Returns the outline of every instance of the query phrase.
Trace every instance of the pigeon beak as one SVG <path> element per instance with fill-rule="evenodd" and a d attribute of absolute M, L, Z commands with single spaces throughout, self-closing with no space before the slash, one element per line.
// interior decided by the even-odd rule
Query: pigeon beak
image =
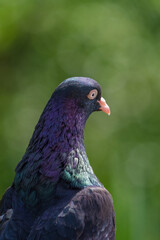
<path fill-rule="evenodd" d="M 99 110 L 101 110 L 109 115 L 111 114 L 110 109 L 105 100 L 102 96 L 100 100 L 100 101 L 97 102 L 101 105 L 100 106 Z"/>

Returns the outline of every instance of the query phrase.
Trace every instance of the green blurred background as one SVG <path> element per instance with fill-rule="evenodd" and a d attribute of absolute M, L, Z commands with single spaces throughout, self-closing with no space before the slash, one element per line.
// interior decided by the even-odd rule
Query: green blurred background
<path fill-rule="evenodd" d="M 109 0 L 83 0 L 79 1 L 69 0 L 18 0 L 0 0 L 0 197 L 12 182 L 16 165 L 21 160 L 38 119 L 47 101 L 58 84 L 65 79 L 72 76 L 85 76 L 94 78 L 101 84 L 104 96 L 111 109 L 112 115 L 108 117 L 102 113 L 96 113 L 91 116 L 87 123 L 85 135 L 85 140 L 88 156 L 96 174 L 113 196 L 117 223 L 117 231 L 116 240 L 160 240 L 160 112 L 159 108 L 160 84 L 160 0 L 154 0 Z"/>

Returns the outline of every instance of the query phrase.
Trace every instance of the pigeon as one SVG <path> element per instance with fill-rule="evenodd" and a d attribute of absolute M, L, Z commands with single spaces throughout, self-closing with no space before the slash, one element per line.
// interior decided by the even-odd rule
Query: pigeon
<path fill-rule="evenodd" d="M 96 81 L 90 78 L 82 77 L 73 77 L 63 81 L 56 89 L 53 93 L 44 110 L 36 126 L 31 139 L 22 160 L 18 164 L 15 171 L 15 177 L 11 187 L 7 189 L 0 202 L 0 240 L 115 240 L 115 215 L 112 197 L 95 175 L 87 157 L 84 144 L 84 130 L 86 121 L 92 112 L 97 111 L 102 111 L 109 115 L 110 109 L 105 100 L 101 95 L 101 87 Z"/>

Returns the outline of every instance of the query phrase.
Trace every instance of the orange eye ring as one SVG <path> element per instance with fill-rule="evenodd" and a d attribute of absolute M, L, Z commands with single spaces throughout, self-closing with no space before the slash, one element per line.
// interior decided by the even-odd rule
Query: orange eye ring
<path fill-rule="evenodd" d="M 90 100 L 92 100 L 96 98 L 98 94 L 98 93 L 97 89 L 92 89 L 94 90 L 91 90 L 87 96 Z"/>

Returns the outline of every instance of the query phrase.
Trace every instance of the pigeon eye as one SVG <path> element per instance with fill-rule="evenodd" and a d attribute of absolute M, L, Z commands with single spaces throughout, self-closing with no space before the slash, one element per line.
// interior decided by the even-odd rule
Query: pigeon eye
<path fill-rule="evenodd" d="M 98 94 L 98 93 L 97 89 L 93 89 L 95 90 L 91 90 L 87 96 L 90 100 L 92 100 L 96 98 Z"/>

